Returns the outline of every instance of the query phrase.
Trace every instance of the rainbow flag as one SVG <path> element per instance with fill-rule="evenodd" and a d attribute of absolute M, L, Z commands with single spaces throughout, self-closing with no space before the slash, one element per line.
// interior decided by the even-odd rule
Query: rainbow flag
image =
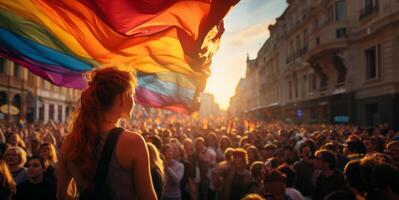
<path fill-rule="evenodd" d="M 82 73 L 97 67 L 109 65 L 124 67 L 137 71 L 138 83 L 136 90 L 136 101 L 142 105 L 166 109 L 184 113 L 189 113 L 198 107 L 198 94 L 204 89 L 209 70 L 211 58 L 217 49 L 221 35 L 224 31 L 222 19 L 227 13 L 239 0 L 12 0 L 0 0 L 0 55 L 15 62 L 56 85 L 74 88 L 84 88 L 85 84 Z"/>

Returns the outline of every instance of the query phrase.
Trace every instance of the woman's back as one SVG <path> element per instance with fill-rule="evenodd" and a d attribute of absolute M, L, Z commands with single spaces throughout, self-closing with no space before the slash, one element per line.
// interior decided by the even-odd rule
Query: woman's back
<path fill-rule="evenodd" d="M 118 141 L 117 145 L 113 151 L 110 163 L 106 180 L 106 184 L 110 193 L 114 199 L 137 199 L 134 189 L 132 176 L 132 170 L 125 169 L 118 161 L 118 156 L 116 150 L 118 147 Z M 81 192 L 87 188 L 89 184 L 88 180 L 83 180 L 83 179 L 79 172 L 76 164 L 71 161 L 68 165 L 68 169 L 71 173 L 76 182 L 79 192 Z M 98 147 L 97 152 L 102 152 L 107 136 L 111 133 L 106 133 L 101 135 Z M 100 153 L 96 158 L 100 158 Z"/>
<path fill-rule="evenodd" d="M 145 148 L 140 148 L 145 144 L 143 138 L 139 135 L 135 133 L 124 131 L 120 136 L 113 151 L 108 171 L 106 182 L 110 193 L 114 199 L 139 199 L 137 192 L 134 186 L 139 186 L 136 181 L 140 182 L 140 178 L 145 175 L 146 167 L 139 164 L 140 163 L 144 163 L 139 159 L 146 159 Z M 68 160 L 65 164 L 67 173 L 73 177 L 77 185 L 78 191 L 81 192 L 87 188 L 90 183 L 90 181 L 84 178 L 84 177 L 79 169 L 79 165 Z M 103 148 L 108 133 L 102 135 L 99 143 L 97 152 L 101 152 Z M 141 181 L 144 185 L 146 180 L 142 178 Z M 139 189 L 145 190 L 146 188 L 142 187 Z M 99 159 L 100 155 L 97 156 Z"/>
<path fill-rule="evenodd" d="M 134 105 L 134 77 L 132 71 L 122 71 L 114 67 L 104 67 L 91 71 L 88 75 L 88 87 L 82 91 L 77 107 L 69 120 L 69 133 L 62 145 L 61 158 L 57 167 L 57 195 L 58 199 L 65 199 L 74 198 L 74 195 L 69 193 L 69 186 L 73 177 L 78 185 L 78 190 L 82 191 L 90 185 L 93 185 L 92 181 L 95 176 L 96 166 L 100 156 L 107 133 L 114 129 L 121 118 L 131 118 Z M 111 157 L 111 162 L 108 171 L 108 175 L 105 180 L 111 193 L 118 199 L 132 199 L 137 196 L 137 199 L 146 199 L 151 200 L 156 199 L 156 195 L 152 185 L 149 164 L 148 151 L 144 139 L 141 135 L 127 131 L 123 131 L 118 137 L 115 148 Z M 100 194 L 95 190 L 100 190 L 95 187 L 93 193 Z"/>

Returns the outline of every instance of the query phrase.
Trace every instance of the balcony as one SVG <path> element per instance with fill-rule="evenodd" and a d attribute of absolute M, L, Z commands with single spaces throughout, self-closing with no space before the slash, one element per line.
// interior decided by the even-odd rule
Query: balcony
<path fill-rule="evenodd" d="M 362 20 L 373 14 L 378 12 L 379 8 L 377 1 L 374 5 L 369 5 L 365 6 L 362 10 L 361 8 L 359 19 Z"/>
<path fill-rule="evenodd" d="M 347 25 L 346 21 L 337 21 L 335 22 L 331 22 L 321 27 L 316 31 L 312 32 L 309 37 L 308 49 L 306 49 L 303 56 L 305 60 L 309 60 L 310 58 L 327 50 L 327 51 L 344 48 L 348 45 L 348 40 Z"/>

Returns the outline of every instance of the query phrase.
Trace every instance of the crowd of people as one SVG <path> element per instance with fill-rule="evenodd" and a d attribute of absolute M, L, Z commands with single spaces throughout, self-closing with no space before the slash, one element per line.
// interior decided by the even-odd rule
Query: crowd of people
<path fill-rule="evenodd" d="M 109 67 L 92 70 L 88 76 L 88 87 L 83 91 L 75 109 L 68 122 L 68 126 L 50 121 L 46 124 L 4 123 L 0 125 L 0 199 L 85 199 L 201 200 L 359 200 L 399 200 L 399 135 L 386 124 L 370 128 L 357 127 L 353 125 L 289 124 L 278 122 L 259 122 L 243 119 L 216 117 L 201 118 L 197 115 L 186 116 L 169 113 L 151 112 L 141 109 L 134 110 L 134 78 L 131 72 Z"/>
<path fill-rule="evenodd" d="M 330 200 L 363 199 L 370 200 L 399 199 L 399 134 L 385 124 L 371 128 L 362 128 L 350 125 L 291 125 L 275 122 L 271 123 L 261 122 L 250 125 L 233 120 L 213 119 L 204 120 L 187 116 L 180 119 L 169 116 L 152 120 L 136 118 L 129 121 L 125 120 L 120 123 L 122 127 L 141 134 L 147 143 L 152 181 L 158 199 L 207 200 L 234 200 L 247 199 L 286 200 Z M 57 162 L 63 139 L 67 133 L 66 124 L 51 122 L 45 125 L 37 123 L 20 125 L 1 123 L 0 134 L 0 199 L 56 199 L 56 190 L 57 178 L 56 174 Z"/>

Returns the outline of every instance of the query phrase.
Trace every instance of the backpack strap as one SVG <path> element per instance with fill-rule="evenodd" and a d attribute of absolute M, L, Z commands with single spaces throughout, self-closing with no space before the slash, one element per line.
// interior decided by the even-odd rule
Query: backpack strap
<path fill-rule="evenodd" d="M 96 170 L 94 178 L 94 188 L 98 189 L 101 191 L 106 191 L 107 189 L 106 180 L 111 159 L 119 136 L 124 130 L 123 128 L 117 127 L 113 129 L 110 132 L 107 137 L 102 151 L 101 156 L 97 164 Z"/>

